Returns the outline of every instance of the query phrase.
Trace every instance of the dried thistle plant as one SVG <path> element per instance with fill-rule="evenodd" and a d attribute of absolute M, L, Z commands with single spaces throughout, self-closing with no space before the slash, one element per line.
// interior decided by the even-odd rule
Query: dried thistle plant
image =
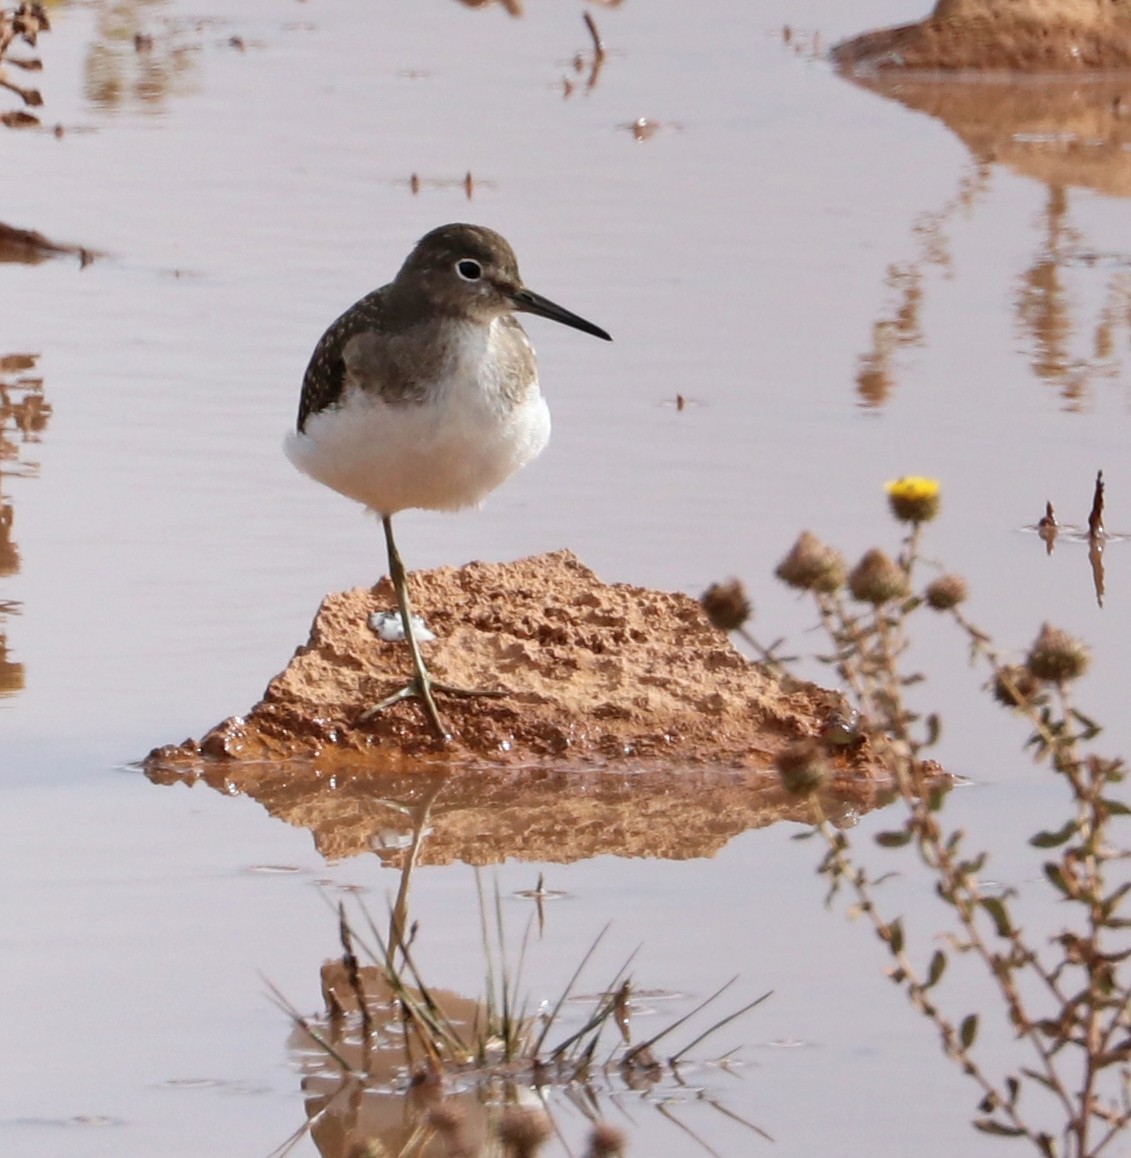
<path fill-rule="evenodd" d="M 893 514 L 910 526 L 897 560 L 870 551 L 848 578 L 848 591 L 838 584 L 796 581 L 798 545 L 777 569 L 780 579 L 808 589 L 834 650 L 828 658 L 859 709 L 861 728 L 896 779 L 904 812 L 903 824 L 874 838 L 879 847 L 916 853 L 954 921 L 940 948 L 912 946 L 899 916 L 884 916 L 880 889 L 845 832 L 822 820 L 815 828 L 828 846 L 819 869 L 830 881 L 829 900 L 845 888 L 893 958 L 888 974 L 937 1032 L 943 1050 L 979 1088 L 974 1127 L 987 1134 L 1027 1140 L 1045 1158 L 1095 1158 L 1107 1151 L 1131 1122 L 1131 917 L 1126 903 L 1131 884 L 1123 867 L 1130 851 L 1120 846 L 1113 823 L 1131 810 L 1114 793 L 1125 777 L 1123 762 L 1087 750 L 1101 730 L 1074 705 L 1071 686 L 1087 667 L 1088 651 L 1081 643 L 1057 627 L 1043 626 L 1022 663 L 1007 662 L 963 612 L 967 584 L 957 575 L 939 577 L 916 595 L 921 527 L 938 509 L 937 483 L 917 478 L 888 485 Z M 905 689 L 924 677 L 903 669 L 910 623 L 924 608 L 951 617 L 975 660 L 987 668 L 989 693 L 1028 722 L 1027 748 L 1071 790 L 1070 815 L 1028 841 L 1045 856 L 1043 875 L 1064 924 L 1051 940 L 1025 931 L 1014 894 L 979 878 L 990 853 L 968 849 L 966 833 L 944 821 L 945 794 L 924 755 L 940 734 L 938 717 L 914 713 L 906 704 Z M 950 960 L 957 955 L 982 966 L 1015 1037 L 1020 1058 L 1002 1074 L 992 1072 L 976 1047 L 986 1011 L 948 1012 L 940 988 Z M 820 753 L 784 752 L 779 769 L 786 788 L 808 793 Z M 805 557 L 833 558 L 836 553 L 814 541 L 805 543 Z"/>

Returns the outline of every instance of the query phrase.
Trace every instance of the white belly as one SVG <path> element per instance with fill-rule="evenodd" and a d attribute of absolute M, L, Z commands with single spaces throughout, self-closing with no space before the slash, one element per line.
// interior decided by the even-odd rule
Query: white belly
<path fill-rule="evenodd" d="M 488 493 L 541 452 L 550 437 L 550 414 L 536 382 L 518 405 L 509 404 L 488 384 L 461 375 L 449 380 L 433 401 L 387 404 L 374 394 L 349 386 L 340 406 L 309 416 L 303 432 L 293 432 L 286 438 L 285 451 L 296 467 L 322 483 L 385 516 L 410 508 L 454 510 L 480 503 Z"/>

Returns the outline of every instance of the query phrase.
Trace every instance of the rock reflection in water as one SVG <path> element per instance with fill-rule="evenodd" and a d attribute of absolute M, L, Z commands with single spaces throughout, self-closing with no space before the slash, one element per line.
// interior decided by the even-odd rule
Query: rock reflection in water
<path fill-rule="evenodd" d="M 96 6 L 96 33 L 89 46 L 84 64 L 84 95 L 93 104 L 108 110 L 130 104 L 149 109 L 161 109 L 169 96 L 192 91 L 196 84 L 196 58 L 202 46 L 201 34 L 213 23 L 222 28 L 219 20 L 195 17 L 174 17 L 162 10 L 164 6 L 157 0 L 101 0 Z"/>
<path fill-rule="evenodd" d="M 873 326 L 873 348 L 861 357 L 857 383 L 863 405 L 881 406 L 898 378 L 897 351 L 924 341 L 921 324 L 927 271 L 951 266 L 946 227 L 988 195 L 994 165 L 1003 165 L 1019 175 L 1042 182 L 1048 191 L 1030 264 L 1018 273 L 1014 302 L 1015 322 L 1029 344 L 1033 374 L 1056 388 L 1067 410 L 1085 407 L 1097 382 L 1118 380 L 1126 370 L 1124 354 L 1131 332 L 1131 252 L 1098 252 L 1070 222 L 1070 190 L 1092 190 L 1111 197 L 1131 197 L 1131 78 L 1125 74 L 1090 77 L 1021 77 L 1002 75 L 923 76 L 894 69 L 877 72 L 843 73 L 853 83 L 941 120 L 970 150 L 974 168 L 960 178 L 958 190 L 941 210 L 921 214 L 914 224 L 917 252 L 910 260 L 889 265 L 888 280 L 895 299 Z M 1070 287 L 1073 279 L 1102 279 L 1102 288 L 1085 296 L 1101 301 L 1091 317 Z"/>
<path fill-rule="evenodd" d="M 318 852 L 329 860 L 373 853 L 388 867 L 402 867 L 411 846 L 412 814 L 427 799 L 430 805 L 429 827 L 419 854 L 420 863 L 488 865 L 510 859 L 566 863 L 603 855 L 680 860 L 712 856 L 740 833 L 785 820 L 809 824 L 814 818 L 811 804 L 786 794 L 774 772 L 735 770 L 617 768 L 517 767 L 384 771 L 371 765 L 326 767 L 313 762 L 241 764 L 204 760 L 191 769 L 149 762 L 145 773 L 154 783 L 205 783 L 225 795 L 242 794 L 258 800 L 272 816 L 311 831 Z M 848 776 L 838 779 L 820 803 L 825 815 L 850 825 L 858 815 L 890 800 L 890 782 Z"/>

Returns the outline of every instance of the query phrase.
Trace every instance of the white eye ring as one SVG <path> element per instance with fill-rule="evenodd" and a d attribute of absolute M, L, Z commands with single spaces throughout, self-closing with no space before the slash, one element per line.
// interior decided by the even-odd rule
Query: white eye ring
<path fill-rule="evenodd" d="M 455 269 L 459 277 L 466 281 L 473 282 L 481 279 L 483 272 L 482 267 L 480 263 L 472 259 L 461 259 L 455 263 Z"/>

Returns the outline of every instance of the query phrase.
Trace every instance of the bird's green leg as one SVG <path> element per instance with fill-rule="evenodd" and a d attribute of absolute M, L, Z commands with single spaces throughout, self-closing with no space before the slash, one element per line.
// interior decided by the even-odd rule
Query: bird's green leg
<path fill-rule="evenodd" d="M 449 735 L 440 716 L 432 691 L 432 681 L 426 667 L 413 631 L 411 605 L 407 585 L 407 575 L 393 536 L 391 516 L 381 516 L 387 547 L 390 575 L 396 595 L 406 641 L 408 645 L 413 665 L 414 681 L 370 710 L 376 712 L 402 699 L 415 696 L 422 700 L 425 714 L 436 736 L 441 739 L 448 739 Z"/>
<path fill-rule="evenodd" d="M 507 694 L 500 691 L 463 689 L 434 681 L 427 670 L 412 628 L 412 612 L 407 583 L 407 575 L 393 536 L 391 516 L 381 516 L 386 539 L 390 576 L 394 587 L 405 636 L 413 663 L 414 676 L 412 682 L 365 711 L 361 717 L 363 721 L 398 702 L 410 698 L 419 698 L 423 703 L 425 713 L 436 736 L 444 741 L 451 738 L 444 725 L 434 698 L 433 689 L 452 695 L 465 697 L 480 696 L 498 697 Z"/>

